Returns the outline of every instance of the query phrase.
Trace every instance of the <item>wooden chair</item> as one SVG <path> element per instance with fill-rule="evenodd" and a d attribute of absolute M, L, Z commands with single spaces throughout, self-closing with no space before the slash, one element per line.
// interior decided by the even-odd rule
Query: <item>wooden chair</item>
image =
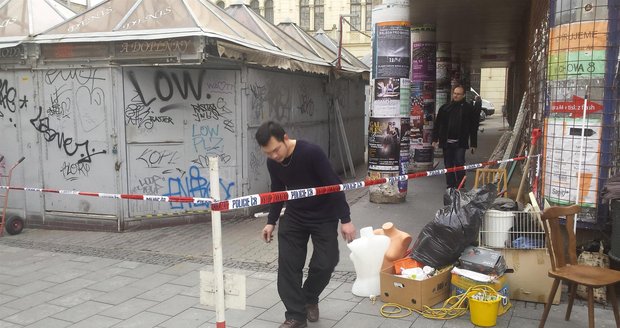
<path fill-rule="evenodd" d="M 594 305 L 593 288 L 608 286 L 609 298 L 612 305 L 616 324 L 620 328 L 620 319 L 614 285 L 620 281 L 620 271 L 605 268 L 582 265 L 577 264 L 576 247 L 576 240 L 574 231 L 575 223 L 575 214 L 580 212 L 580 207 L 576 205 L 564 207 L 549 207 L 545 209 L 542 216 L 549 254 L 551 259 L 551 268 L 547 274 L 554 280 L 539 326 L 543 328 L 552 305 L 554 297 L 561 280 L 569 285 L 569 300 L 565 320 L 569 320 L 578 284 L 586 287 L 588 295 L 588 305 L 589 327 L 594 328 Z M 560 217 L 566 217 L 566 223 L 563 227 L 560 223 Z"/>
<path fill-rule="evenodd" d="M 507 176 L 506 169 L 486 169 L 482 168 L 476 170 L 476 172 L 474 184 L 474 188 L 478 188 L 480 184 L 481 185 L 490 184 L 497 184 L 498 195 L 505 196 L 507 193 Z"/>

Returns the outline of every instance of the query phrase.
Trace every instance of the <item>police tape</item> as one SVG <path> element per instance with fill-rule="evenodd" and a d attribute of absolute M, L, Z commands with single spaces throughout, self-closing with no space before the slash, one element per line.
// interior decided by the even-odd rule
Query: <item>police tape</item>
<path fill-rule="evenodd" d="M 92 192 L 87 192 L 72 190 L 61 190 L 42 188 L 7 186 L 0 186 L 0 190 L 17 190 L 47 193 L 54 193 L 66 195 L 77 195 L 104 198 L 138 200 L 162 202 L 174 202 L 200 204 L 210 204 L 211 211 L 225 211 L 250 207 L 311 197 L 350 190 L 359 189 L 369 186 L 387 183 L 394 183 L 422 177 L 433 176 L 464 170 L 469 170 L 502 163 L 506 163 L 524 160 L 530 157 L 538 157 L 541 155 L 533 155 L 531 156 L 522 156 L 504 160 L 490 161 L 444 169 L 433 170 L 383 178 L 360 181 L 327 186 L 263 193 L 239 197 L 221 201 L 217 201 L 213 198 L 182 196 L 169 196 L 153 195 L 131 194 L 119 194 Z"/>
<path fill-rule="evenodd" d="M 140 200 L 162 202 L 176 202 L 200 204 L 209 204 L 216 200 L 212 198 L 205 198 L 181 196 L 141 195 L 143 194 L 115 194 L 109 193 L 87 192 L 71 190 L 61 190 L 41 188 L 7 186 L 0 186 L 0 190 L 14 190 L 29 191 L 45 193 L 54 193 L 68 195 L 77 195 L 104 198 L 123 199 Z"/>
<path fill-rule="evenodd" d="M 526 160 L 529 156 L 521 156 L 505 160 L 490 161 L 444 169 L 433 170 L 377 179 L 370 179 L 362 181 L 326 186 L 264 193 L 244 196 L 212 203 L 210 207 L 212 211 L 225 211 L 287 201 L 344 191 L 358 189 L 373 185 L 388 183 L 393 183 L 421 177 L 435 176 L 458 171 L 475 169 L 490 165 Z M 537 157 L 541 155 L 534 155 L 530 157 Z"/>

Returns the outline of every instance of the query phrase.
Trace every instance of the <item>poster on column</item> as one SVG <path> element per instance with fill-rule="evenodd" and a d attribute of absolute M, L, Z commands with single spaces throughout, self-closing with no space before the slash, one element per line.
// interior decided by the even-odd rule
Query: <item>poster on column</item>
<path fill-rule="evenodd" d="M 586 118 L 583 133 L 583 152 L 582 148 L 582 129 L 583 119 L 565 118 L 549 118 L 545 120 L 545 129 L 543 173 L 545 199 L 553 205 L 564 205 L 573 204 L 577 201 L 582 207 L 596 207 L 598 190 L 598 179 L 599 157 L 601 143 L 602 123 L 600 118 Z M 579 199 L 577 199 L 578 189 L 579 188 Z M 578 173 L 581 179 L 578 183 Z"/>
<path fill-rule="evenodd" d="M 381 118 L 371 117 L 369 122 L 368 139 L 368 161 L 370 170 L 399 172 L 399 168 L 401 133 L 401 117 Z"/>
<path fill-rule="evenodd" d="M 411 132 L 410 147 L 413 158 L 410 159 L 410 170 L 416 170 L 417 165 L 426 167 L 433 164 L 433 154 L 434 150 L 431 145 L 432 140 L 432 130 L 435 107 L 434 97 L 435 85 L 435 81 L 411 82 L 411 109 L 410 116 Z"/>
<path fill-rule="evenodd" d="M 411 79 L 415 81 L 437 81 L 436 73 L 437 69 L 436 64 L 436 42 L 412 42 L 411 71 Z"/>
<path fill-rule="evenodd" d="M 399 171 L 399 175 L 406 175 L 408 172 L 410 157 L 410 120 L 409 116 L 405 117 L 401 117 L 400 120 L 401 125 L 400 128 L 401 135 L 400 142 L 400 148 Z M 408 181 L 399 181 L 398 186 L 399 192 L 403 193 L 407 191 L 408 187 Z"/>
<path fill-rule="evenodd" d="M 383 79 L 374 79 L 374 98 L 372 112 L 372 116 L 381 117 L 389 117 L 409 115 L 410 82 L 408 78 L 383 78 Z"/>
<path fill-rule="evenodd" d="M 377 23 L 375 32 L 376 42 L 373 43 L 374 47 L 373 51 L 376 55 L 376 59 L 373 63 L 374 76 L 378 79 L 385 78 L 409 78 L 410 62 L 410 26 L 409 22 L 399 21 L 394 22 L 387 22 Z"/>

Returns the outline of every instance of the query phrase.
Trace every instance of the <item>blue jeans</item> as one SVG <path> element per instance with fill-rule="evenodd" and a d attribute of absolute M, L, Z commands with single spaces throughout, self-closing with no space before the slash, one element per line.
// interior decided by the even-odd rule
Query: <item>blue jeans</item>
<path fill-rule="evenodd" d="M 459 147 L 458 143 L 447 143 L 443 149 L 444 155 L 444 165 L 446 169 L 458 166 L 462 166 L 465 165 L 465 155 L 466 149 Z M 457 188 L 464 177 L 466 173 L 464 169 L 460 171 L 446 173 L 446 180 L 447 188 Z"/>

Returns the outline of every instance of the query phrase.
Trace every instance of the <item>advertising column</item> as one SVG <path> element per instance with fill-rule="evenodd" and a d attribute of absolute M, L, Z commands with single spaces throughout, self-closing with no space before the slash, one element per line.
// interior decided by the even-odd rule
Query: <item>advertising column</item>
<path fill-rule="evenodd" d="M 435 114 L 441 106 L 449 101 L 451 92 L 451 61 L 450 57 L 451 51 L 451 43 L 437 43 L 436 62 L 436 107 Z"/>
<path fill-rule="evenodd" d="M 410 143 L 410 159 L 408 171 L 411 172 L 432 170 L 434 161 L 432 142 L 432 132 L 435 113 L 436 71 L 436 54 L 437 46 L 435 40 L 435 31 L 434 27 L 428 26 L 411 27 L 411 105 L 410 120 L 411 124 Z"/>
<path fill-rule="evenodd" d="M 597 1 L 584 1 L 575 6 L 572 0 L 556 0 L 551 2 L 550 30 L 548 60 L 548 99 L 544 123 L 543 156 L 543 197 L 552 205 L 578 204 L 583 208 L 578 217 L 582 222 L 596 223 L 599 218 L 607 215 L 606 206 L 600 206 L 600 191 L 608 176 L 609 168 L 613 166 L 611 152 L 615 142 L 613 135 L 618 126 L 616 119 L 618 104 L 618 95 L 613 86 L 618 57 L 618 17 L 620 10 L 619 0 Z"/>
<path fill-rule="evenodd" d="M 405 4 L 388 4 L 375 7 L 372 14 L 373 24 L 373 30 L 372 43 L 373 47 L 372 88 L 372 106 L 368 129 L 368 163 L 369 178 L 373 179 L 406 174 L 409 161 L 409 112 L 410 82 L 410 34 L 409 7 Z M 407 180 L 396 183 L 389 183 L 369 187 L 370 202 L 381 203 L 397 203 L 405 201 L 407 189 Z"/>

